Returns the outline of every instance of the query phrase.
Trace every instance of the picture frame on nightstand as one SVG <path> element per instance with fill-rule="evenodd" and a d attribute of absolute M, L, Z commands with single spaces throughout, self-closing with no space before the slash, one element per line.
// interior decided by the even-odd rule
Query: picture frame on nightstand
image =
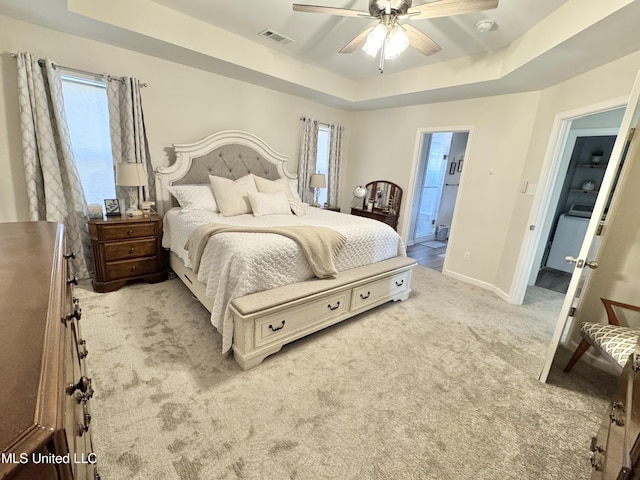
<path fill-rule="evenodd" d="M 121 208 L 118 199 L 104 199 L 106 214 L 108 216 L 120 216 L 121 214 Z"/>

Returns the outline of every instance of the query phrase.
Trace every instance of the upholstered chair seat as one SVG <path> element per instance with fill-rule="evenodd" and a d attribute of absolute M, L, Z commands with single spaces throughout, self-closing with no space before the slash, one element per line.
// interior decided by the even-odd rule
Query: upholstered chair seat
<path fill-rule="evenodd" d="M 589 347 L 593 346 L 611 362 L 618 371 L 622 371 L 631 353 L 633 353 L 640 337 L 640 329 L 620 325 L 614 307 L 639 312 L 640 307 L 606 299 L 602 299 L 607 314 L 608 324 L 593 322 L 584 322 L 581 327 L 580 333 L 583 338 L 565 368 L 564 372 L 569 372 Z"/>

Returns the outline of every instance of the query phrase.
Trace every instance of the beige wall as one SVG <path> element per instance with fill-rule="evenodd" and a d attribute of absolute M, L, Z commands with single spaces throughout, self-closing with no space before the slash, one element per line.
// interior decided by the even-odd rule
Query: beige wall
<path fill-rule="evenodd" d="M 28 216 L 21 153 L 16 94 L 16 62 L 7 52 L 27 51 L 54 59 L 57 63 L 91 71 L 135 76 L 150 85 L 142 92 L 152 160 L 155 166 L 169 164 L 172 142 L 191 142 L 220 129 L 241 129 L 257 134 L 296 163 L 298 140 L 298 117 L 305 115 L 346 126 L 341 207 L 347 209 L 353 204 L 352 189 L 356 185 L 379 179 L 390 180 L 402 186 L 405 192 L 399 230 L 406 236 L 420 129 L 467 129 L 471 131 L 452 228 L 446 267 L 447 273 L 491 289 L 506 299 L 511 289 L 522 244 L 528 234 L 527 225 L 534 198 L 520 192 L 523 180 L 538 181 L 554 119 L 558 113 L 627 95 L 640 62 L 640 51 L 544 91 L 364 112 L 349 112 L 145 55 L 0 16 L 0 48 L 3 52 L 0 65 L 0 167 L 4 173 L 0 178 L 0 221 L 26 220 Z M 463 252 L 470 252 L 470 260 L 463 260 Z"/>
<path fill-rule="evenodd" d="M 489 287 L 494 284 L 505 246 L 505 235 L 509 228 L 512 206 L 519 191 L 519 181 L 526 156 L 540 94 L 535 92 L 358 113 L 352 129 L 351 161 L 345 172 L 345 186 L 351 187 L 379 179 L 392 180 L 404 189 L 403 205 L 400 218 L 400 232 L 407 233 L 412 197 L 414 187 L 412 177 L 417 155 L 416 140 L 421 129 L 457 130 L 471 129 L 467 147 L 445 266 L 450 273 Z M 463 254 L 470 251 L 470 261 L 463 260 Z"/>
<path fill-rule="evenodd" d="M 143 106 L 153 166 L 166 165 L 170 162 L 171 144 L 191 142 L 220 130 L 239 129 L 254 133 L 266 141 L 277 151 L 291 157 L 291 171 L 296 170 L 299 133 L 299 117 L 305 115 L 327 122 L 344 124 L 350 130 L 352 113 L 325 106 L 317 103 L 145 55 L 0 16 L 0 51 L 5 52 L 0 58 L 0 164 L 3 174 L 0 178 L 0 222 L 28 220 L 28 210 L 24 182 L 17 98 L 16 61 L 8 53 L 20 51 L 27 51 L 39 56 L 52 58 L 56 63 L 93 72 L 103 72 L 137 77 L 150 86 L 143 90 Z M 348 134 L 345 143 L 345 152 L 349 146 Z"/>

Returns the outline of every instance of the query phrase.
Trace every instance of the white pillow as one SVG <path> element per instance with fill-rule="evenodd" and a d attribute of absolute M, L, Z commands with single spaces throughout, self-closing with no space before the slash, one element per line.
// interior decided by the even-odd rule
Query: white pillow
<path fill-rule="evenodd" d="M 296 216 L 302 216 L 306 215 L 306 213 L 305 204 L 300 201 L 293 199 L 289 199 L 289 204 L 292 211 Z"/>
<path fill-rule="evenodd" d="M 290 188 L 288 179 L 282 178 L 274 181 L 257 176 L 254 176 L 254 178 L 258 192 L 265 193 L 271 193 L 284 192 L 288 198 L 295 198 Z"/>
<path fill-rule="evenodd" d="M 253 175 L 249 174 L 235 181 L 223 177 L 209 176 L 214 195 L 222 216 L 233 216 L 253 212 L 248 197 L 248 192 L 257 192 L 257 190 Z"/>
<path fill-rule="evenodd" d="M 204 185 L 176 185 L 168 186 L 167 189 L 176 199 L 184 211 L 199 209 L 200 210 L 207 210 L 215 212 L 219 212 L 213 193 L 211 186 L 206 184 Z"/>
<path fill-rule="evenodd" d="M 288 198 L 284 192 L 268 193 L 252 192 L 248 192 L 249 199 L 253 211 L 253 215 L 257 217 L 266 215 L 279 214 L 286 214 L 291 215 L 292 213 Z"/>

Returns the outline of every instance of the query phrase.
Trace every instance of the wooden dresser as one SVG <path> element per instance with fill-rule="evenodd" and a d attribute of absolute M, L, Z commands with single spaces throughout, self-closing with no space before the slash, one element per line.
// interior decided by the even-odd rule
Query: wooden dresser
<path fill-rule="evenodd" d="M 618 387 L 610 405 L 608 413 L 601 426 L 596 437 L 592 439 L 591 448 L 592 480 L 640 480 L 640 351 L 636 345 L 636 352 L 632 354 L 619 378 Z"/>
<path fill-rule="evenodd" d="M 95 266 L 95 277 L 93 281 L 94 290 L 101 293 L 115 291 L 131 280 L 145 280 L 151 283 L 166 280 L 168 273 L 168 255 L 161 245 L 162 231 L 162 217 L 156 215 L 148 216 L 129 217 L 125 216 L 109 217 L 105 219 L 93 219 L 89 221 L 89 231 L 92 244 Z"/>
<path fill-rule="evenodd" d="M 93 391 L 84 360 L 87 350 L 80 331 L 81 311 L 78 300 L 73 297 L 73 284 L 77 281 L 70 270 L 66 255 L 63 225 L 46 222 L 0 223 L 0 377 L 2 381 L 0 394 L 0 478 L 26 480 L 55 479 L 98 479 L 95 455 L 92 451 L 90 403 Z"/>
<path fill-rule="evenodd" d="M 398 215 L 383 211 L 375 208 L 371 211 L 359 208 L 353 207 L 351 209 L 351 214 L 354 215 L 374 219 L 380 221 L 389 225 L 397 231 Z"/>

